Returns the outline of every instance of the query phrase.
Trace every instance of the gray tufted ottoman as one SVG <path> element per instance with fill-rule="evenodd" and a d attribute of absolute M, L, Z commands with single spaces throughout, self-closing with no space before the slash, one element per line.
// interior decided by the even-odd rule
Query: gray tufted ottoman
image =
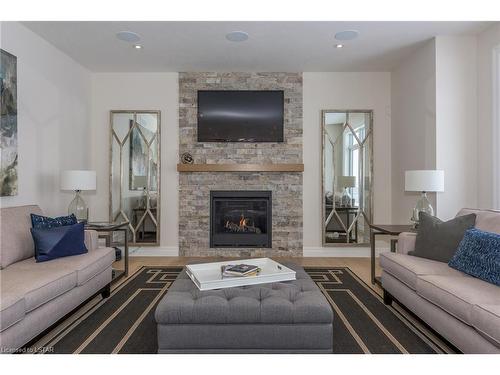
<path fill-rule="evenodd" d="M 332 328 L 333 312 L 327 300 L 316 285 L 301 267 L 293 264 L 285 265 L 295 270 L 297 280 L 279 283 L 257 285 L 200 292 L 183 270 L 156 308 L 155 317 L 157 324 L 159 353 L 331 353 L 333 336 Z"/>

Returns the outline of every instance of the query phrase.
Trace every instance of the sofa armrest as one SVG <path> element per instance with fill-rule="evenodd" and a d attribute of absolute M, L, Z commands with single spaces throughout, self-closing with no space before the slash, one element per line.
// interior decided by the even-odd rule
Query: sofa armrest
<path fill-rule="evenodd" d="M 95 250 L 99 247 L 98 240 L 98 235 L 97 231 L 93 230 L 85 230 L 84 232 L 85 236 L 84 241 L 87 248 L 89 252 Z"/>
<path fill-rule="evenodd" d="M 416 233 L 410 232 L 403 232 L 399 234 L 398 238 L 397 249 L 397 253 L 406 254 L 411 251 L 413 251 L 415 247 Z"/>

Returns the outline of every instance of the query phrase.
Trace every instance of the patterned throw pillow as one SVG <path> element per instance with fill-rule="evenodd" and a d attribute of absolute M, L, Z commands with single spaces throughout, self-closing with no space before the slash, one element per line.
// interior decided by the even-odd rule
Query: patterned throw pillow
<path fill-rule="evenodd" d="M 88 252 L 84 242 L 84 223 L 76 223 L 78 224 L 62 226 L 46 229 L 40 229 L 30 228 L 35 245 L 35 256 L 36 262 L 42 262 L 68 256 L 83 254 Z"/>
<path fill-rule="evenodd" d="M 493 233 L 482 231 L 478 229 L 471 229 L 466 231 L 457 251 L 448 264 L 451 267 L 465 273 L 496 285 L 500 286 L 500 235 Z"/>
<path fill-rule="evenodd" d="M 37 229 L 47 229 L 64 226 L 76 224 L 78 222 L 74 214 L 67 216 L 63 216 L 54 218 L 33 214 L 31 215 L 32 228 Z"/>

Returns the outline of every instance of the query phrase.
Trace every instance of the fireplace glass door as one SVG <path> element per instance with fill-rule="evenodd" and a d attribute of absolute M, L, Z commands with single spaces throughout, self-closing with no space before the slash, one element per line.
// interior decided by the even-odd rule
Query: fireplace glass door
<path fill-rule="evenodd" d="M 211 247 L 271 247 L 271 192 L 265 191 L 213 191 L 211 194 L 211 234 L 210 241 Z"/>

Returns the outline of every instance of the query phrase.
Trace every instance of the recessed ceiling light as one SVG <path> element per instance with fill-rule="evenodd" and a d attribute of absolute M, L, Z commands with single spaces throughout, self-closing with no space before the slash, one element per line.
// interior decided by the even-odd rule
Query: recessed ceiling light
<path fill-rule="evenodd" d="M 226 34 L 226 39 L 233 42 L 242 42 L 247 40 L 249 36 L 247 35 L 249 34 L 243 31 L 233 31 Z"/>
<path fill-rule="evenodd" d="M 335 39 L 344 41 L 348 40 L 352 40 L 358 37 L 359 36 L 359 32 L 355 30 L 344 30 L 346 31 L 341 31 L 336 33 L 335 35 Z"/>
<path fill-rule="evenodd" d="M 142 45 L 136 44 L 132 47 L 134 47 L 134 49 L 142 49 L 143 48 Z"/>
<path fill-rule="evenodd" d="M 141 39 L 141 37 L 136 33 L 129 31 L 121 31 L 117 33 L 116 32 L 116 37 L 120 40 L 131 43 L 136 43 L 140 41 Z"/>
<path fill-rule="evenodd" d="M 337 44 L 336 43 L 335 48 L 340 49 L 344 47 L 344 45 L 342 44 Z"/>

